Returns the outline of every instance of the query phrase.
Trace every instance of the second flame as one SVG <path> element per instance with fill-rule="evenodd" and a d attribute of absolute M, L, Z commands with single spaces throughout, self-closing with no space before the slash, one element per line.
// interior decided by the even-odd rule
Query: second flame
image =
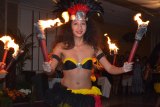
<path fill-rule="evenodd" d="M 108 34 L 104 34 L 104 36 L 107 36 L 108 41 L 107 42 L 109 46 L 110 52 L 111 54 L 111 51 L 114 51 L 114 54 L 117 54 L 119 49 L 116 45 L 115 43 L 111 43 L 111 39 L 106 35 Z"/>
<path fill-rule="evenodd" d="M 14 50 L 14 53 L 12 55 L 14 58 L 18 53 L 19 49 L 19 45 L 14 42 L 14 39 L 10 39 L 12 38 L 9 36 L 4 36 L 0 38 L 0 39 L 4 44 L 4 49 L 9 50 L 11 48 L 15 49 Z"/>

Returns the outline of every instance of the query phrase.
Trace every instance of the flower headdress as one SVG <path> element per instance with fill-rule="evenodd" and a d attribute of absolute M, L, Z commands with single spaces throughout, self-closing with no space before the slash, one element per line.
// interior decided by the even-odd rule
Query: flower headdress
<path fill-rule="evenodd" d="M 69 11 L 68 12 L 70 15 L 70 19 L 73 20 L 80 20 L 88 18 L 90 16 L 91 16 L 92 13 L 97 13 L 102 14 L 104 12 L 103 9 L 100 4 L 101 4 L 100 2 L 93 0 L 57 0 L 59 1 L 53 0 L 56 4 L 55 10 L 52 12 L 57 12 L 61 13 L 65 11 Z"/>

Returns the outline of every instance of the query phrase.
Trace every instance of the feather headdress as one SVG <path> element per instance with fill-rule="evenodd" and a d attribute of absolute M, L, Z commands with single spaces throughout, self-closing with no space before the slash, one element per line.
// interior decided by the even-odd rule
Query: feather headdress
<path fill-rule="evenodd" d="M 53 12 L 57 12 L 61 14 L 62 12 L 67 11 L 68 11 L 68 12 L 70 15 L 70 19 L 73 20 L 81 20 L 87 17 L 87 18 L 90 17 L 92 13 L 97 13 L 102 14 L 104 12 L 100 2 L 93 0 L 53 0 L 56 4 L 55 8 Z"/>

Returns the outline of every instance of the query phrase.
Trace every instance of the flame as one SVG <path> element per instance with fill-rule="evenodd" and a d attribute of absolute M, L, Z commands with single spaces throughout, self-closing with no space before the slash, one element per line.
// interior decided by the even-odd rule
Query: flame
<path fill-rule="evenodd" d="M 62 13 L 62 17 L 63 17 L 65 22 L 63 23 L 61 22 L 59 18 L 57 18 L 53 20 L 49 19 L 50 20 L 39 20 L 39 24 L 42 28 L 44 30 L 46 28 L 50 28 L 56 24 L 58 25 L 56 26 L 61 26 L 63 24 L 68 22 L 69 20 L 69 15 L 67 11 L 66 11 Z"/>
<path fill-rule="evenodd" d="M 53 2 L 57 4 L 57 0 L 52 0 Z"/>
<path fill-rule="evenodd" d="M 107 36 L 109 34 L 105 33 L 104 36 Z"/>
<path fill-rule="evenodd" d="M 107 42 L 109 46 L 110 52 L 111 54 L 111 51 L 114 51 L 114 54 L 117 54 L 117 51 L 120 49 L 113 43 L 111 43 L 111 39 L 106 35 L 108 34 L 104 34 L 104 36 L 107 36 L 108 40 Z"/>
<path fill-rule="evenodd" d="M 14 39 L 10 39 L 12 38 L 9 36 L 4 36 L 0 38 L 0 39 L 4 44 L 4 49 L 9 50 L 11 48 L 15 49 L 14 50 L 14 53 L 12 55 L 14 58 L 18 53 L 19 49 L 19 45 L 15 43 L 14 44 Z"/>
<path fill-rule="evenodd" d="M 139 17 L 141 17 L 141 13 L 137 13 L 134 17 L 134 20 L 137 21 L 138 25 L 142 25 L 143 24 L 148 25 L 149 21 L 143 22 L 141 18 Z"/>

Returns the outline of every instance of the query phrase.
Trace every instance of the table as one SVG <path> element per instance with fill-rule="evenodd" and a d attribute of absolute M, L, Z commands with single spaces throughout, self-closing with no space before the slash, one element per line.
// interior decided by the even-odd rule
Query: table
<path fill-rule="evenodd" d="M 107 97 L 105 98 L 109 98 L 111 89 L 111 85 L 107 77 L 99 77 L 98 80 L 97 84 L 101 86 L 102 96 Z"/>
<path fill-rule="evenodd" d="M 57 82 L 60 82 L 62 78 L 49 78 L 48 80 L 49 88 L 52 89 L 54 84 Z"/>

